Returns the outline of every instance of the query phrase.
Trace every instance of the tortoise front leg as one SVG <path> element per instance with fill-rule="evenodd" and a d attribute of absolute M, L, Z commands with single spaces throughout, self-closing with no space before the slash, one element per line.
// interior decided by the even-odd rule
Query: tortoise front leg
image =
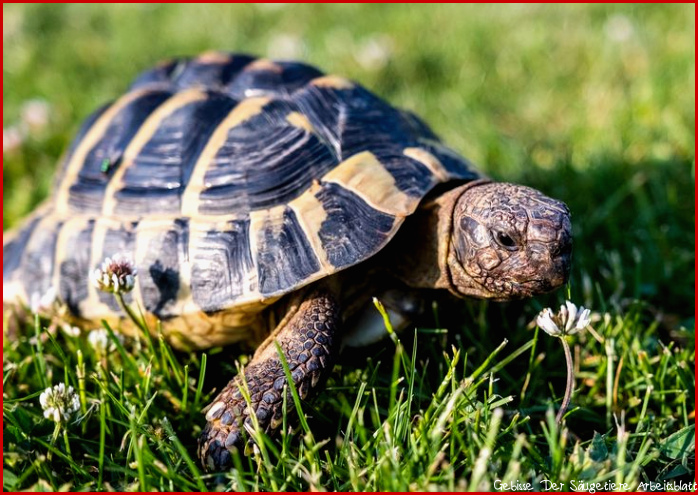
<path fill-rule="evenodd" d="M 283 391 L 286 384 L 286 377 L 274 341 L 278 341 L 287 361 L 296 388 L 301 398 L 306 398 L 329 373 L 333 364 L 338 342 L 337 329 L 340 323 L 339 306 L 329 290 L 322 288 L 310 292 L 293 313 L 288 314 L 276 329 L 257 351 L 248 365 L 242 371 L 251 397 L 251 407 L 248 406 L 239 388 L 241 376 L 234 378 L 218 395 L 206 413 L 207 424 L 199 440 L 199 455 L 204 467 L 213 470 L 221 470 L 230 466 L 232 460 L 230 452 L 233 448 L 241 449 L 248 437 L 244 427 L 252 427 L 251 412 L 256 415 L 260 429 L 271 434 L 282 425 Z M 287 386 L 288 404 L 292 404 L 290 391 Z"/>

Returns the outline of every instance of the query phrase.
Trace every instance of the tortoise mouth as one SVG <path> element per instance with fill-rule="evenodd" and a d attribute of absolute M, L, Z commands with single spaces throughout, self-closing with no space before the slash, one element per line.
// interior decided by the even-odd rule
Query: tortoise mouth
<path fill-rule="evenodd" d="M 459 297 L 472 297 L 501 302 L 528 298 L 548 293 L 557 290 L 566 283 L 569 276 L 565 274 L 554 278 L 543 277 L 520 281 L 509 279 L 499 279 L 490 276 L 486 277 L 470 277 L 472 283 L 468 284 L 460 283 L 454 283 L 450 291 Z"/>
<path fill-rule="evenodd" d="M 571 268 L 571 249 L 557 256 L 543 266 L 537 267 L 536 273 L 514 278 L 509 273 L 513 270 L 506 270 L 504 266 L 502 270 L 496 270 L 484 276 L 474 276 L 473 278 L 488 294 L 487 299 L 501 301 L 527 298 L 548 293 L 556 290 L 565 285 L 569 280 Z"/>

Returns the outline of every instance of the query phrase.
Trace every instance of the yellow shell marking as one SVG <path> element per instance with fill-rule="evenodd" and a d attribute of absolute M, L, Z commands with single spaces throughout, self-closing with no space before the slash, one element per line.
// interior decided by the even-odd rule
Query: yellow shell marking
<path fill-rule="evenodd" d="M 208 51 L 201 54 L 194 59 L 196 63 L 205 64 L 222 64 L 229 63 L 232 59 L 231 55 L 226 53 L 212 50 L 213 51 Z"/>
<path fill-rule="evenodd" d="M 327 213 L 322 204 L 315 196 L 321 186 L 316 181 L 312 186 L 301 195 L 290 202 L 288 206 L 295 212 L 297 219 L 320 263 L 322 267 L 322 271 L 328 274 L 333 273 L 335 269 L 328 259 L 327 254 L 323 248 L 319 234 L 322 223 L 327 219 Z"/>
<path fill-rule="evenodd" d="M 235 107 L 231 111 L 215 130 L 195 164 L 190 180 L 182 196 L 182 214 L 186 216 L 193 216 L 197 214 L 199 201 L 199 195 L 206 187 L 204 180 L 206 171 L 220 149 L 226 141 L 230 130 L 252 117 L 260 113 L 266 104 L 271 100 L 267 97 L 251 97 L 243 100 Z"/>
<path fill-rule="evenodd" d="M 343 89 L 350 89 L 356 86 L 352 82 L 345 78 L 339 76 L 331 75 L 327 75 L 316 78 L 311 81 L 311 84 L 317 87 L 329 88 L 342 90 Z"/>
<path fill-rule="evenodd" d="M 301 113 L 297 112 L 291 112 L 286 116 L 286 120 L 292 125 L 297 128 L 303 129 L 310 133 L 315 133 L 315 130 L 313 126 L 306 116 Z"/>
<path fill-rule="evenodd" d="M 24 247 L 22 257 L 23 258 L 32 250 L 33 244 L 37 243 L 37 235 L 41 233 L 45 228 L 50 228 L 56 223 L 56 215 L 52 213 L 48 202 L 43 202 L 25 221 L 22 225 L 26 227 L 34 218 L 40 217 Z M 12 279 L 3 281 L 3 300 L 10 301 L 17 299 L 27 301 L 31 300 L 32 294 L 27 294 L 21 279 L 22 269 L 17 269 L 12 275 Z M 3 246 L 15 239 L 19 229 L 17 230 L 3 233 Z M 19 262 L 25 264 L 24 258 Z M 55 290 L 59 287 L 54 286 Z"/>
<path fill-rule="evenodd" d="M 106 187 L 102 213 L 107 216 L 113 214 L 117 203 L 115 193 L 123 187 L 123 177 L 131 164 L 145 146 L 155 134 L 163 121 L 180 108 L 197 101 L 207 100 L 207 94 L 197 89 L 190 89 L 176 94 L 162 104 L 147 118 L 127 147 L 124 152 L 121 164 L 114 173 Z"/>
<path fill-rule="evenodd" d="M 269 59 L 261 58 L 256 60 L 245 66 L 244 71 L 251 71 L 255 70 L 264 71 L 269 71 L 277 73 L 283 73 L 283 68 Z"/>
<path fill-rule="evenodd" d="M 427 167 L 438 180 L 440 182 L 445 182 L 449 180 L 450 176 L 448 172 L 438 159 L 432 154 L 421 148 L 411 147 L 413 148 L 405 148 L 403 152 L 405 156 L 413 159 L 421 163 Z"/>
<path fill-rule="evenodd" d="M 420 199 L 411 197 L 400 190 L 396 185 L 394 177 L 389 173 L 375 156 L 368 150 L 355 155 L 339 164 L 332 170 L 322 177 L 322 181 L 336 183 L 356 194 L 374 208 L 380 211 L 396 216 L 403 217 L 413 213 Z"/>
<path fill-rule="evenodd" d="M 69 197 L 70 188 L 76 181 L 78 175 L 88 154 L 104 135 L 115 116 L 124 108 L 135 100 L 151 91 L 149 88 L 128 93 L 122 97 L 109 107 L 97 120 L 88 131 L 78 146 L 66 168 L 61 187 L 58 191 L 56 201 L 56 210 L 63 213 L 69 213 L 70 209 L 68 201 Z"/>
<path fill-rule="evenodd" d="M 200 217 L 193 217 L 189 224 L 189 245 L 188 250 L 190 261 L 195 259 L 197 252 L 197 246 L 201 245 L 201 239 L 204 239 L 210 231 L 223 232 L 230 231 L 231 227 L 229 223 L 230 218 L 226 217 L 223 221 L 220 216 L 215 219 L 209 219 L 205 220 Z M 246 304 L 258 300 L 257 283 L 257 273 L 253 258 L 253 265 L 245 275 L 242 284 L 242 293 L 235 297 L 235 306 Z M 183 304 L 185 308 L 196 307 L 191 290 L 191 262 L 188 262 L 186 269 L 186 281 L 181 274 L 185 271 L 183 269 L 180 273 L 181 286 L 183 290 L 186 284 L 186 292 L 182 290 L 178 294 L 178 303 Z"/>
<path fill-rule="evenodd" d="M 252 257 L 256 267 L 256 261 L 258 253 L 258 240 L 261 239 L 266 229 L 271 227 L 273 234 L 278 234 L 283 227 L 283 216 L 286 205 L 280 205 L 268 209 L 251 211 L 249 215 L 250 221 L 250 225 L 249 229 L 250 235 L 250 246 Z"/>
<path fill-rule="evenodd" d="M 90 218 L 85 216 L 76 216 L 66 219 L 58 233 L 55 248 L 55 254 L 52 278 L 52 286 L 58 291 L 60 284 L 60 269 L 62 264 L 67 258 L 70 251 L 74 251 L 74 243 L 75 237 L 79 235 L 89 224 Z M 88 256 L 92 253 L 81 253 L 84 255 Z M 81 313 L 84 308 L 81 305 Z M 90 265 L 90 269 L 95 268 Z"/>

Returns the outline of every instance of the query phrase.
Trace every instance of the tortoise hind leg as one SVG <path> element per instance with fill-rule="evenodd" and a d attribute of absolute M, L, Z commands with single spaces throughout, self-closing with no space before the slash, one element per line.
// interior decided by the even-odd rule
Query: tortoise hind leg
<path fill-rule="evenodd" d="M 251 409 L 247 404 L 240 390 L 240 375 L 231 380 L 215 399 L 206 414 L 207 424 L 199 440 L 199 453 L 202 464 L 209 470 L 220 470 L 229 467 L 232 460 L 230 452 L 233 448 L 241 449 L 247 438 L 245 426 L 251 427 L 253 423 L 250 414 L 255 413 L 261 430 L 271 433 L 277 431 L 282 423 L 283 394 L 286 378 L 274 341 L 278 342 L 285 356 L 296 388 L 301 398 L 306 398 L 330 372 L 338 346 L 337 329 L 340 323 L 339 307 L 333 294 L 325 288 L 319 288 L 307 294 L 305 298 L 279 325 L 257 351 L 250 362 L 242 371 L 250 394 Z M 287 387 L 287 396 L 292 398 Z"/>

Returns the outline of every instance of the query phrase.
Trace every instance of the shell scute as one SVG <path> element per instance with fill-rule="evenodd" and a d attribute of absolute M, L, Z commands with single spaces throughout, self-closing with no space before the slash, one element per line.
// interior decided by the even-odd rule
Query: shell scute
<path fill-rule="evenodd" d="M 481 176 L 467 161 L 443 145 L 425 123 L 409 112 L 398 110 L 357 83 L 324 73 L 306 64 L 258 59 L 250 56 L 211 52 L 193 58 L 168 61 L 138 76 L 125 95 L 95 112 L 81 129 L 61 165 L 54 196 L 35 218 L 4 239 L 3 279 L 8 296 L 23 298 L 54 285 L 74 314 L 94 320 L 119 316 L 114 299 L 89 286 L 88 273 L 106 257 L 122 251 L 133 259 L 140 273 L 134 291 L 128 297 L 159 318 L 198 333 L 189 337 L 200 347 L 240 337 L 242 331 L 233 327 L 251 325 L 258 312 L 286 293 L 367 259 L 385 246 L 427 193 L 442 182 L 472 180 Z"/>

